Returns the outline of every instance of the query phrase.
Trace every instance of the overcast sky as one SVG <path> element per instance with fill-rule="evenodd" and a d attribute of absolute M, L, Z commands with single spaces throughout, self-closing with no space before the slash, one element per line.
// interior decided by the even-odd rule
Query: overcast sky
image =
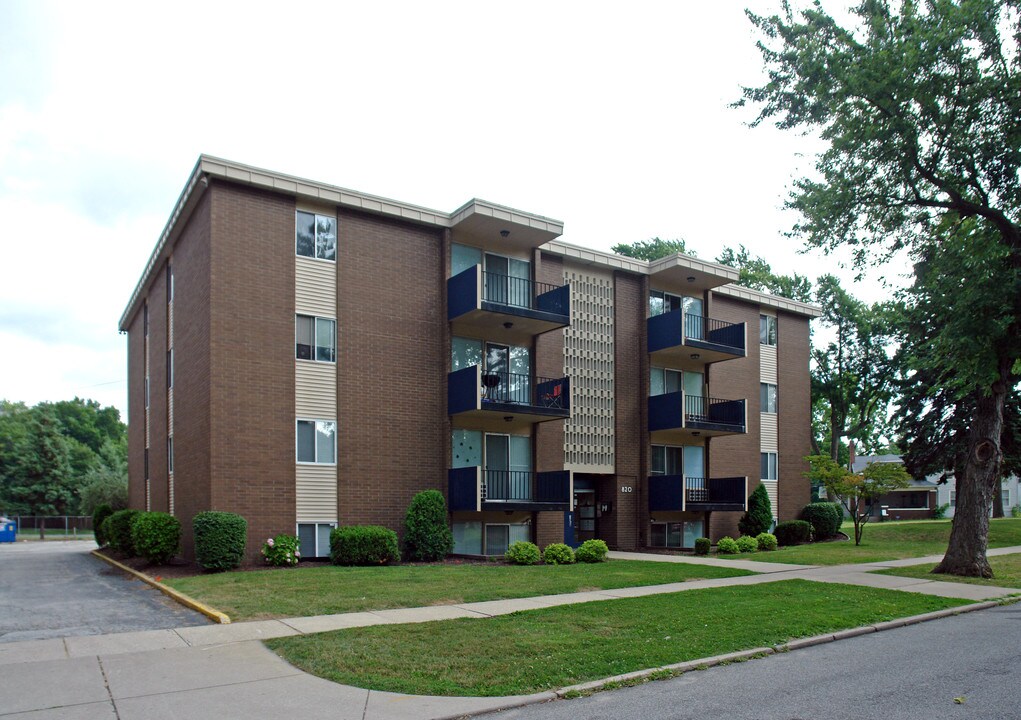
<path fill-rule="evenodd" d="M 476 197 L 562 220 L 566 242 L 599 249 L 652 237 L 683 238 L 700 257 L 714 259 L 724 246 L 743 243 L 781 271 L 816 275 L 833 268 L 833 259 L 796 253 L 797 245 L 783 236 L 795 219 L 779 209 L 793 178 L 811 169 L 814 140 L 764 127 L 750 130 L 751 111 L 727 108 L 745 86 L 763 79 L 755 35 L 742 10 L 775 11 L 780 0 L 632 3 L 565 2 L 179 3 L 0 1 L 0 398 L 34 402 L 82 396 L 126 408 L 126 338 L 117 333 L 117 321 L 200 152 L 445 211 Z M 854 292 L 878 300 L 875 285 Z"/>

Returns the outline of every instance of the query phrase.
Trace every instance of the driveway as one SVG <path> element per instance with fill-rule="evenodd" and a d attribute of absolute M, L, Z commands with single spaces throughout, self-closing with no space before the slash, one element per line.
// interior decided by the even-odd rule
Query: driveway
<path fill-rule="evenodd" d="M 28 640 L 171 628 L 208 624 L 209 620 L 202 615 L 179 605 L 149 586 L 124 574 L 88 554 L 96 547 L 92 541 L 47 541 L 0 544 L 0 643 Z"/>

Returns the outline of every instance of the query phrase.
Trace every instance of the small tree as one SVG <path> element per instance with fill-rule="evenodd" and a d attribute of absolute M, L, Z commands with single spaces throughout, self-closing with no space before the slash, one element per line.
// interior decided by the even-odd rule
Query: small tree
<path fill-rule="evenodd" d="M 772 523 L 772 515 L 771 504 L 765 485 L 759 484 L 749 498 L 747 511 L 740 519 L 738 525 L 741 534 L 754 537 L 770 530 Z"/>
<path fill-rule="evenodd" d="M 869 521 L 875 500 L 882 495 L 898 488 L 906 487 L 910 481 L 910 476 L 900 463 L 869 463 L 861 473 L 854 473 L 840 465 L 827 456 L 815 455 L 806 457 L 811 466 L 811 471 L 806 475 L 815 482 L 821 484 L 837 498 L 850 514 L 854 526 L 855 544 L 860 545 L 865 524 Z"/>
<path fill-rule="evenodd" d="M 412 561 L 434 561 L 442 559 L 453 550 L 453 535 L 448 523 L 446 502 L 441 492 L 433 489 L 420 492 L 414 496 L 409 506 L 405 520 L 405 535 L 404 539 L 406 559 Z"/>

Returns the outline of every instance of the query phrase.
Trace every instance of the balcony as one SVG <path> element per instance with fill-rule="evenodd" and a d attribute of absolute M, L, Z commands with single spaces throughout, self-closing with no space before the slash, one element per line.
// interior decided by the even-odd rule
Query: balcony
<path fill-rule="evenodd" d="M 747 477 L 699 478 L 677 475 L 658 475 L 649 477 L 649 511 L 688 511 L 695 512 L 718 511 L 747 511 Z"/>
<path fill-rule="evenodd" d="M 453 418 L 454 426 L 505 432 L 523 429 L 535 423 L 570 418 L 570 389 L 569 378 L 549 378 L 504 372 L 496 373 L 484 373 L 478 365 L 449 373 L 447 390 L 448 400 L 448 413 Z"/>
<path fill-rule="evenodd" d="M 521 342 L 540 334 L 565 327 L 570 324 L 570 291 L 567 285 L 559 286 L 483 271 L 481 265 L 476 265 L 448 279 L 447 284 L 448 319 L 452 324 L 452 334 L 498 339 L 505 342 Z"/>
<path fill-rule="evenodd" d="M 448 492 L 450 511 L 566 511 L 570 510 L 573 492 L 571 471 L 530 472 L 524 471 L 488 470 L 475 466 L 448 470 Z"/>
<path fill-rule="evenodd" d="M 738 358 L 746 356 L 746 323 L 729 323 L 712 318 L 686 313 L 681 308 L 670 312 L 649 317 L 647 321 L 648 351 L 654 364 L 672 367 L 681 367 L 693 360 L 707 364 Z"/>
<path fill-rule="evenodd" d="M 746 413 L 745 400 L 728 400 L 697 395 L 688 395 L 680 391 L 648 397 L 648 426 L 651 437 L 654 442 L 698 436 L 709 437 L 723 435 L 742 434 L 746 432 Z"/>

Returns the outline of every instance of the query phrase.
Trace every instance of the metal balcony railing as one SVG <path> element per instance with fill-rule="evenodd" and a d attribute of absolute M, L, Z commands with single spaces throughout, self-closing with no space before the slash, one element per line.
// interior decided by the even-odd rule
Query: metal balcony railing
<path fill-rule="evenodd" d="M 566 293 L 554 293 L 563 286 L 529 280 L 487 271 L 483 271 L 483 299 L 488 302 L 532 310 L 540 310 L 560 314 L 568 314 L 568 307 L 564 300 Z M 537 302 L 541 296 L 546 302 Z"/>

